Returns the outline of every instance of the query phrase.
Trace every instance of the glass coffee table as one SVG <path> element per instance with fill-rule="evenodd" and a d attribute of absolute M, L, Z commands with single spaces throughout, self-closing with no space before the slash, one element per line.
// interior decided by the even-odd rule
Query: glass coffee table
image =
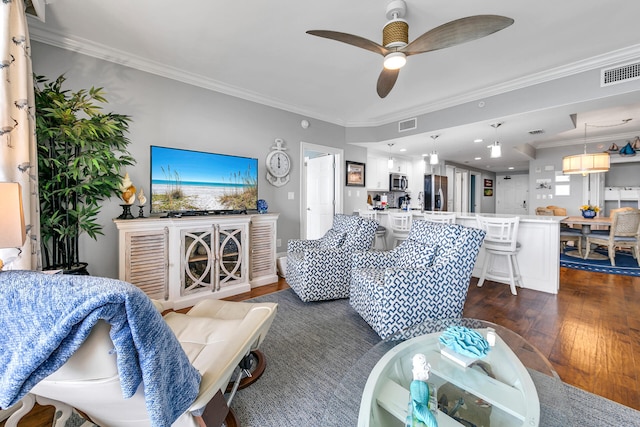
<path fill-rule="evenodd" d="M 361 357 L 342 379 L 327 407 L 322 425 L 331 426 L 387 427 L 404 426 L 409 406 L 409 385 L 412 379 L 411 357 L 416 353 L 424 353 L 432 368 L 429 382 L 435 385 L 439 409 L 437 419 L 439 427 L 456 426 L 532 426 L 571 426 L 573 417 L 563 383 L 549 362 L 536 348 L 515 332 L 496 324 L 481 320 L 464 318 L 460 319 L 432 320 L 405 330 L 377 344 Z M 488 330 L 495 330 L 496 342 L 488 355 L 466 368 L 440 354 L 438 338 L 448 327 L 456 325 L 473 329 L 485 336 Z"/>

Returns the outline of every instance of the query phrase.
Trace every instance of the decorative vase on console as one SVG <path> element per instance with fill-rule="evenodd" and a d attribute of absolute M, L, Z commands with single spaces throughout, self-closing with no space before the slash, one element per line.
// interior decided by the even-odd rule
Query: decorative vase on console
<path fill-rule="evenodd" d="M 597 213 L 599 212 L 599 208 L 596 206 L 585 205 L 581 207 L 582 216 L 588 219 L 596 217 Z"/>
<path fill-rule="evenodd" d="M 268 207 L 267 201 L 263 199 L 259 199 L 257 202 L 257 207 L 258 213 L 262 214 L 267 213 Z"/>

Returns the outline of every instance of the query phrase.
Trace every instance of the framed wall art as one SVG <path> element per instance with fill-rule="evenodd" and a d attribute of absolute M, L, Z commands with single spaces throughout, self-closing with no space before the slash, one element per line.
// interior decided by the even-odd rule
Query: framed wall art
<path fill-rule="evenodd" d="M 354 162 L 350 161 L 346 161 L 346 186 L 356 186 L 365 187 L 365 163 Z"/>

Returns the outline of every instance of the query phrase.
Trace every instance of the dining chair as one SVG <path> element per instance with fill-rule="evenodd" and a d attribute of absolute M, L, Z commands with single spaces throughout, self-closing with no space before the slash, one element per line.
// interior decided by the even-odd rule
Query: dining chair
<path fill-rule="evenodd" d="M 444 223 L 453 224 L 456 220 L 456 214 L 452 212 L 450 213 L 447 212 L 443 213 L 430 212 L 426 212 L 422 215 L 424 215 L 424 219 L 431 222 Z"/>
<path fill-rule="evenodd" d="M 483 245 L 485 252 L 485 256 L 481 276 L 478 282 L 477 286 L 482 287 L 486 279 L 504 281 L 508 281 L 512 294 L 517 296 L 516 285 L 523 286 L 520 270 L 516 257 L 520 249 L 520 244 L 517 239 L 520 217 L 502 218 L 490 217 L 478 215 L 476 218 L 478 227 L 486 232 Z M 507 264 L 507 270 L 506 275 L 501 271 L 494 270 L 496 266 L 495 261 L 501 257 L 505 257 Z"/>
<path fill-rule="evenodd" d="M 553 216 L 554 214 L 553 210 L 546 207 L 540 207 L 536 208 L 536 215 L 545 216 Z"/>
<path fill-rule="evenodd" d="M 585 258 L 589 257 L 590 245 L 593 244 L 607 246 L 609 258 L 612 266 L 615 266 L 615 253 L 617 248 L 624 249 L 631 249 L 633 256 L 640 267 L 640 210 L 636 209 L 617 211 L 613 213 L 611 225 L 608 235 L 590 234 L 586 236 L 586 251 Z"/>
<path fill-rule="evenodd" d="M 581 229 L 575 229 L 570 227 L 566 224 L 560 224 L 560 247 L 562 253 L 566 248 L 568 243 L 572 242 L 574 247 L 578 250 L 579 257 L 583 257 L 582 244 L 582 234 Z M 552 205 L 545 207 L 540 207 L 536 209 L 536 215 L 551 216 L 567 216 L 567 209 Z"/>
<path fill-rule="evenodd" d="M 558 207 L 560 206 L 551 205 L 549 206 L 548 206 L 545 208 L 552 210 L 554 216 L 567 216 L 567 212 L 566 208 Z"/>
<path fill-rule="evenodd" d="M 608 237 L 610 233 L 611 227 L 610 225 L 606 225 L 602 226 L 595 225 L 591 227 L 591 235 L 596 236 L 604 237 Z M 622 207 L 618 208 L 614 208 L 610 209 L 609 214 L 609 218 L 613 218 L 617 212 L 634 211 L 636 208 L 628 207 Z"/>
<path fill-rule="evenodd" d="M 572 242 L 574 247 L 576 248 L 580 257 L 583 257 L 582 243 L 582 239 L 583 235 L 580 229 L 578 229 L 567 227 L 560 227 L 560 237 L 561 253 L 566 249 L 568 243 Z"/>
<path fill-rule="evenodd" d="M 407 239 L 410 230 L 412 219 L 412 212 L 388 212 L 389 222 L 389 226 L 391 230 L 392 240 L 392 244 L 394 248 Z"/>
<path fill-rule="evenodd" d="M 376 221 L 378 224 L 375 234 L 374 243 L 373 241 L 372 249 L 377 250 L 386 250 L 386 237 L 387 228 L 381 225 L 380 224 L 376 210 L 368 209 L 361 209 L 357 211 L 360 216 L 367 219 Z"/>

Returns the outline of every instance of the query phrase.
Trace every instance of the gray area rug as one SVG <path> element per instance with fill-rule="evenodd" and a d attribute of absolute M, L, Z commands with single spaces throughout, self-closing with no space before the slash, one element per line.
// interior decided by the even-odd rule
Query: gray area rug
<path fill-rule="evenodd" d="M 361 393 L 367 379 L 368 373 L 385 351 L 384 345 L 370 351 L 381 340 L 349 305 L 348 300 L 302 303 L 291 289 L 250 300 L 257 302 L 278 302 L 278 314 L 261 348 L 267 359 L 267 367 L 262 377 L 248 388 L 238 391 L 232 404 L 242 427 L 284 427 L 291 426 L 356 427 Z M 532 372 L 541 400 L 541 427 L 568 427 L 572 426 L 591 427 L 617 426 L 640 427 L 640 412 L 564 383 L 564 392 L 559 395 Z M 89 427 L 94 425 L 87 422 L 75 413 L 67 423 L 65 427 Z"/>
<path fill-rule="evenodd" d="M 359 407 L 359 397 L 368 376 L 357 373 L 370 371 L 384 351 L 382 346 L 379 356 L 375 352 L 366 353 L 381 340 L 349 305 L 348 300 L 302 303 L 291 289 L 252 299 L 256 302 L 278 302 L 278 314 L 261 348 L 267 359 L 267 367 L 262 377 L 248 388 L 238 391 L 232 405 L 243 427 L 326 426 L 356 426 Z M 559 395 L 532 374 L 540 395 L 541 407 L 541 426 L 636 426 L 640 427 L 640 412 L 564 383 L 564 392 Z M 358 369 L 353 369 L 358 362 Z"/>

